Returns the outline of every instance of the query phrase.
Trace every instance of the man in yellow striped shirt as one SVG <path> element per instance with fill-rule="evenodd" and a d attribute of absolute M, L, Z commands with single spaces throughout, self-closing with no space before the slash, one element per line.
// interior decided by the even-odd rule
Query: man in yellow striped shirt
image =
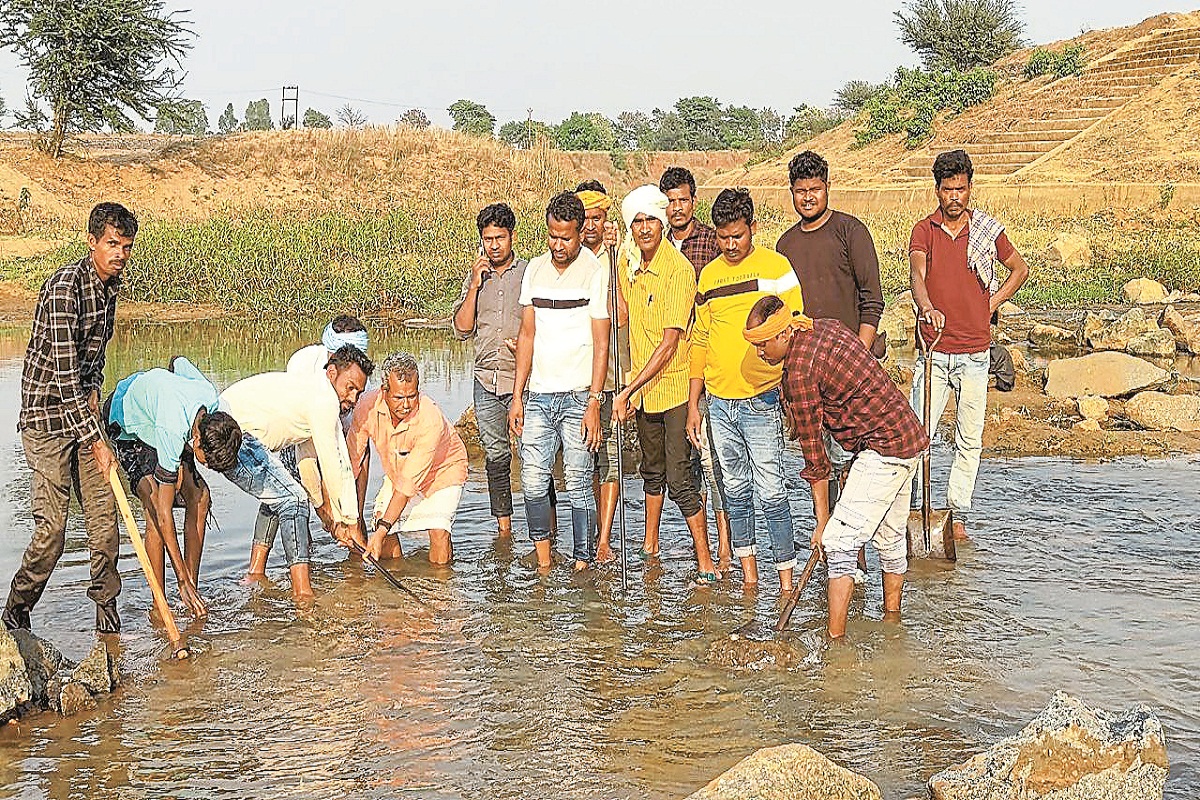
<path fill-rule="evenodd" d="M 701 429 L 700 396 L 707 389 L 711 432 L 724 482 L 734 554 L 740 561 L 746 586 L 757 585 L 754 503 L 755 494 L 765 519 L 782 593 L 791 591 L 795 554 L 791 516 L 783 470 L 783 432 L 780 397 L 781 367 L 763 362 L 742 334 L 750 310 L 759 299 L 770 294 L 778 295 L 793 311 L 802 312 L 803 302 L 799 282 L 787 259 L 772 250 L 753 246 L 755 227 L 753 199 L 745 189 L 725 189 L 714 200 L 712 217 L 722 255 L 704 267 L 698 279 L 690 362 L 690 386 L 687 434 L 698 447 Z"/>
<path fill-rule="evenodd" d="M 689 384 L 689 334 L 695 290 L 695 272 L 689 260 L 672 246 L 663 246 L 667 199 L 657 186 L 643 185 L 628 194 L 622 204 L 622 213 L 631 237 L 618 269 L 618 325 L 628 326 L 633 379 L 614 399 L 614 417 L 622 424 L 632 415 L 634 406 L 642 457 L 641 469 L 646 500 L 644 554 L 656 554 L 666 489 L 684 517 L 693 539 L 697 561 L 697 585 L 712 585 L 719 577 L 711 557 L 703 506 L 685 430 Z"/>

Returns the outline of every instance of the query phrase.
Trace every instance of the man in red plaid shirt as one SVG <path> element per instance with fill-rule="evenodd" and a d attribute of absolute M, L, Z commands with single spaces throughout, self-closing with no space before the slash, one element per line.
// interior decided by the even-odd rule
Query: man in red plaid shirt
<path fill-rule="evenodd" d="M 761 298 L 751 310 L 744 334 L 767 364 L 783 364 L 783 397 L 792 434 L 801 444 L 806 464 L 801 474 L 810 483 L 817 523 L 811 540 L 813 547 L 823 547 L 828 565 L 828 633 L 833 638 L 844 637 L 858 549 L 870 540 L 878 550 L 883 574 L 885 618 L 898 619 L 907 564 L 906 530 L 911 480 L 930 439 L 906 400 L 858 337 L 837 320 L 809 318 L 793 314 L 777 296 Z M 831 516 L 827 496 L 831 464 L 822 441 L 822 425 L 846 451 L 856 454 L 842 495 Z"/>

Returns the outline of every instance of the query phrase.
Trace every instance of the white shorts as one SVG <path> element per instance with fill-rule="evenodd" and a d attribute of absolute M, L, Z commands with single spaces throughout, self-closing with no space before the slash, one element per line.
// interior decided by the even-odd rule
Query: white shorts
<path fill-rule="evenodd" d="M 858 549 L 868 542 L 873 542 L 879 554 L 883 571 L 903 575 L 907 568 L 907 524 L 912 478 L 919 464 L 920 457 L 905 459 L 883 456 L 874 451 L 865 450 L 854 460 L 845 486 L 823 533 L 822 542 L 827 556 L 830 579 L 853 574 Z"/>
<path fill-rule="evenodd" d="M 429 496 L 418 495 L 410 500 L 402 517 L 393 526 L 391 533 L 437 530 L 451 531 L 463 489 L 463 484 L 445 487 L 434 492 Z M 386 510 L 394 492 L 393 486 L 386 475 L 374 503 L 373 520 L 378 521 Z"/>

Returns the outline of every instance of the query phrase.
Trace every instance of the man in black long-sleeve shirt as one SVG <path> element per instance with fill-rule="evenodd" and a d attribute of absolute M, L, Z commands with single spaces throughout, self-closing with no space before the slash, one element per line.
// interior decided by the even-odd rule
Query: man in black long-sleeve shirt
<path fill-rule="evenodd" d="M 117 203 L 101 203 L 91 211 L 88 227 L 88 255 L 57 270 L 44 284 L 39 294 L 21 379 L 21 410 L 18 425 L 27 462 L 32 472 L 31 507 L 35 531 L 12 583 L 2 620 L 8 629 L 30 628 L 30 612 L 39 599 L 64 548 L 68 506 L 73 483 L 84 514 L 91 555 L 91 583 L 87 595 L 97 604 L 96 629 L 103 633 L 119 633 L 120 622 L 115 604 L 121 585 L 116 566 L 118 547 L 115 500 L 106 478 L 115 461 L 99 427 L 99 406 L 106 347 L 112 335 L 120 274 L 130 256 L 138 226 L 134 215 Z"/>

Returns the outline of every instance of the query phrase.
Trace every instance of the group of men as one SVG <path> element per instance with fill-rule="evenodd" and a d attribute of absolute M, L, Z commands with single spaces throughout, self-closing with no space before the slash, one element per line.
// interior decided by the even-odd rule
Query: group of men
<path fill-rule="evenodd" d="M 885 613 L 899 613 L 906 563 L 905 524 L 914 476 L 930 435 L 918 421 L 923 370 L 932 370 L 934 425 L 953 390 L 956 398 L 955 455 L 947 498 L 962 538 L 979 462 L 988 378 L 991 314 L 1020 287 L 1029 271 L 996 220 L 969 206 L 973 170 L 966 152 L 940 154 L 933 167 L 939 209 L 914 227 L 909 252 L 919 336 L 940 342 L 918 365 L 911 408 L 879 364 L 885 344 L 876 334 L 884 305 L 875 246 L 863 222 L 829 207 L 829 167 L 817 153 L 801 152 L 789 164 L 789 183 L 799 220 L 772 249 L 758 245 L 754 202 L 745 189 L 724 189 L 712 203 L 712 227 L 696 219 L 696 180 L 684 167 L 670 167 L 657 183 L 629 191 L 618 207 L 623 227 L 609 216 L 615 202 L 596 180 L 555 196 L 546 207 L 547 251 L 528 261 L 516 255 L 516 215 L 505 203 L 490 204 L 478 214 L 479 247 L 451 319 L 458 336 L 474 338 L 473 401 L 485 458 L 490 507 L 500 537 L 513 535 L 512 447 L 519 447 L 526 522 L 539 569 L 551 567 L 557 502 L 551 472 L 560 452 L 571 523 L 571 556 L 577 572 L 613 558 L 611 531 L 619 494 L 616 425 L 636 422 L 645 499 L 645 526 L 640 557 L 656 558 L 665 498 L 676 504 L 692 536 L 698 587 L 716 583 L 737 564 L 746 588 L 758 585 L 755 510 L 762 516 L 782 594 L 792 591 L 796 551 L 784 460 L 785 433 L 800 441 L 817 522 L 811 540 L 828 561 L 829 635 L 842 637 L 854 584 L 865 579 L 861 548 L 872 541 L 883 571 Z M 26 627 L 62 549 L 71 484 L 81 500 L 88 532 L 98 631 L 117 632 L 116 516 L 106 476 L 118 462 L 145 507 L 147 545 L 160 583 L 169 557 L 183 601 L 196 616 L 206 612 L 197 584 L 211 494 L 196 464 L 204 465 L 259 501 L 248 576 L 261 579 L 274 539 L 281 537 L 296 600 L 311 598 L 309 505 L 338 543 L 377 558 L 399 557 L 401 532 L 429 531 L 431 563 L 452 560 L 451 529 L 468 470 L 464 442 L 431 399 L 420 393 L 418 362 L 402 352 L 383 359 L 380 389 L 365 391 L 374 368 L 363 323 L 348 315 L 333 319 L 318 343 L 295 352 L 285 370 L 246 377 L 221 392 L 185 358 L 129 376 L 101 403 L 105 349 L 111 336 L 120 274 L 132 250 L 138 222 L 124 207 L 106 202 L 93 209 L 88 228 L 89 255 L 53 274 L 40 293 L 22 379 L 20 430 L 33 481 L 34 534 L 11 588 L 2 618 L 9 628 Z M 386 474 L 368 525 L 364 505 L 372 445 Z M 711 502 L 718 535 L 715 559 L 710 545 L 706 508 Z M 184 549 L 177 544 L 173 508 L 184 506 Z M 995 261 L 1010 269 L 1000 286 Z"/>

